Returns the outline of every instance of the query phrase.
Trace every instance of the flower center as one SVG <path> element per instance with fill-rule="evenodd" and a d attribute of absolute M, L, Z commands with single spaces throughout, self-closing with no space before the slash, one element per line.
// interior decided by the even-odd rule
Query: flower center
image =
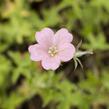
<path fill-rule="evenodd" d="M 58 50 L 56 46 L 51 46 L 52 47 L 49 47 L 48 53 L 49 53 L 51 57 L 52 55 L 52 57 L 56 55 L 58 52 Z"/>

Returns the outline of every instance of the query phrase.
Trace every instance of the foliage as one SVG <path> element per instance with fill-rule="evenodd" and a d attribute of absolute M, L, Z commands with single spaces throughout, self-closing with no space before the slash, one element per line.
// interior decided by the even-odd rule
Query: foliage
<path fill-rule="evenodd" d="M 48 106 L 49 109 L 68 109 L 76 107 L 79 109 L 90 109 L 91 106 L 94 109 L 98 109 L 102 106 L 109 108 L 109 71 L 108 64 L 109 57 L 108 53 L 109 47 L 108 41 L 109 15 L 109 0 L 59 0 L 61 1 L 53 0 L 1 0 L 0 3 L 0 109 L 15 109 L 17 108 L 22 109 L 22 104 L 31 99 L 37 95 L 40 96 L 43 102 L 42 106 L 44 107 Z M 93 56 L 80 58 L 82 63 L 83 63 L 83 67 L 84 71 L 79 68 L 75 71 L 73 66 L 74 62 L 72 61 L 66 65 L 62 65 L 60 69 L 55 72 L 51 71 L 45 71 L 41 68 L 40 63 L 36 63 L 31 61 L 29 57 L 28 50 L 28 45 L 34 42 L 34 36 L 35 32 L 43 28 L 44 27 L 51 27 L 56 30 L 60 28 L 65 27 L 69 29 L 74 35 L 74 44 L 78 43 L 82 38 L 83 42 L 81 49 L 84 49 L 94 51 Z M 69 78 L 67 78 L 66 73 L 70 73 L 70 71 L 73 76 L 77 75 L 79 79 L 75 84 L 74 79 L 73 77 L 70 82 Z M 70 69 L 74 69 L 71 72 Z"/>

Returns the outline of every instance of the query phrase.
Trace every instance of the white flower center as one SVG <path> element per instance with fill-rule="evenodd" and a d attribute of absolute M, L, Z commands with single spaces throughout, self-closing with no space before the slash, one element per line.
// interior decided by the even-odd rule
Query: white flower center
<path fill-rule="evenodd" d="M 52 57 L 56 55 L 58 52 L 58 50 L 56 46 L 51 46 L 52 47 L 49 47 L 48 53 L 49 53 L 51 57 L 52 55 Z"/>

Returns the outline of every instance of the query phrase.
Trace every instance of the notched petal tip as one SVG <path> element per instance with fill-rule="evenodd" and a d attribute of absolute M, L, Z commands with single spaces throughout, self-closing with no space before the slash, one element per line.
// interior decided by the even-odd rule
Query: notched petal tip
<path fill-rule="evenodd" d="M 33 47 L 33 45 L 31 45 L 28 47 L 28 50 L 31 54 Z"/>
<path fill-rule="evenodd" d="M 40 31 L 48 30 L 53 32 L 53 30 L 51 28 L 47 27 L 44 28 Z"/>
<path fill-rule="evenodd" d="M 66 30 L 64 31 L 68 32 L 68 28 L 67 30 L 65 27 L 62 28 L 57 31 Z"/>
<path fill-rule="evenodd" d="M 40 32 L 36 32 L 35 34 L 35 38 L 37 42 L 37 37 L 40 37 Z"/>

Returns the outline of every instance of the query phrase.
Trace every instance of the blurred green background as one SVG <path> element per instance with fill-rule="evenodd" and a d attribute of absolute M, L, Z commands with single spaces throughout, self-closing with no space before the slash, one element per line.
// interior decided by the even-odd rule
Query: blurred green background
<path fill-rule="evenodd" d="M 109 0 L 0 0 L 0 109 L 109 109 Z M 29 45 L 35 43 L 35 39 L 34 36 L 36 31 L 40 31 L 43 27 L 49 27 L 56 31 L 64 26 L 66 28 L 73 34 L 74 38 L 73 43 L 76 47 L 78 43 L 82 40 L 81 50 L 93 50 L 94 54 L 81 57 L 80 59 L 84 67 L 82 70 L 80 66 L 74 71 L 74 62 L 73 60 L 67 63 L 62 64 L 60 68 L 54 72 L 52 71 L 44 71 L 41 67 L 39 63 L 32 62 L 29 57 L 28 48 Z"/>

